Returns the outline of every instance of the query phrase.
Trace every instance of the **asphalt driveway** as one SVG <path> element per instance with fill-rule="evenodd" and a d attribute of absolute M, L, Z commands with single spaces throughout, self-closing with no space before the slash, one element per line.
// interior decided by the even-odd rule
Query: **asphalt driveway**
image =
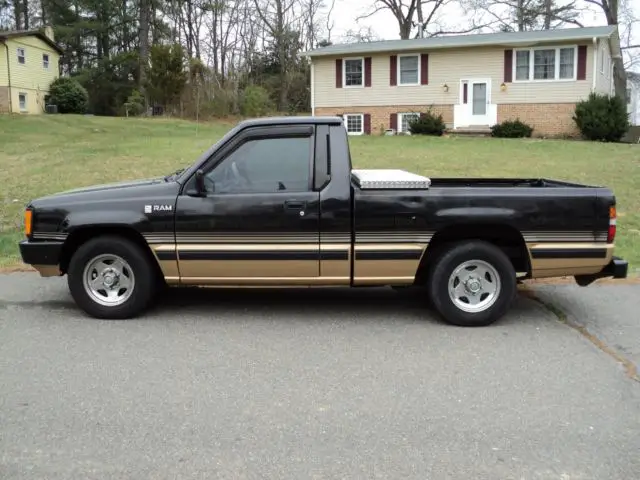
<path fill-rule="evenodd" d="M 0 479 L 187 478 L 306 478 L 527 479 L 636 479 L 640 470 L 640 385 L 629 368 L 640 360 L 640 286 L 535 287 L 535 294 L 555 311 L 522 294 L 508 317 L 490 328 L 466 329 L 443 325 L 411 295 L 399 295 L 389 289 L 337 290 L 195 290 L 173 293 L 144 318 L 127 321 L 99 321 L 83 317 L 70 300 L 64 279 L 41 279 L 34 274 L 0 275 Z"/>

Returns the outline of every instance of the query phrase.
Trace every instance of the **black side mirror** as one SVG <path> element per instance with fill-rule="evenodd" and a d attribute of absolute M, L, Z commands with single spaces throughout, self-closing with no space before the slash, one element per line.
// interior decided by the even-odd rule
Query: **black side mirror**
<path fill-rule="evenodd" d="M 196 194 L 204 196 L 206 193 L 206 187 L 204 181 L 204 174 L 202 170 L 198 169 L 195 174 L 195 180 Z"/>

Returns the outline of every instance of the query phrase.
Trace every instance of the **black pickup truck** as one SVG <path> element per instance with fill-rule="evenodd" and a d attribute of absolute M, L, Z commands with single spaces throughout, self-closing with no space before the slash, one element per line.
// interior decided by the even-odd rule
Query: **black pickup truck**
<path fill-rule="evenodd" d="M 353 170 L 347 136 L 340 117 L 289 117 L 252 120 L 241 122 L 189 167 L 166 177 L 81 188 L 31 201 L 25 211 L 26 239 L 20 243 L 22 259 L 45 276 L 67 275 L 70 292 L 78 306 L 93 317 L 115 319 L 136 317 L 152 304 L 156 293 L 167 286 L 414 286 L 424 287 L 424 295 L 448 323 L 467 326 L 489 325 L 508 311 L 520 279 L 571 276 L 583 287 L 602 277 L 625 278 L 628 262 L 613 256 L 616 221 L 615 197 L 609 189 L 542 179 L 483 179 L 429 178 L 402 170 Z M 424 162 L 428 171 L 428 150 Z"/>

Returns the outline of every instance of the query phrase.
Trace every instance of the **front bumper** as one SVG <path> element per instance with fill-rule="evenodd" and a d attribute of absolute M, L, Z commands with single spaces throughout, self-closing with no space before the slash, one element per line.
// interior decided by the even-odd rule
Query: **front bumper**
<path fill-rule="evenodd" d="M 57 276 L 61 274 L 59 267 L 60 260 L 63 244 L 63 242 L 45 241 L 41 241 L 35 242 L 27 240 L 22 240 L 19 245 L 20 252 L 23 262 L 32 266 L 43 276 Z"/>
<path fill-rule="evenodd" d="M 627 278 L 628 270 L 628 262 L 622 258 L 614 256 L 610 262 L 598 273 L 587 275 L 579 275 L 575 276 L 576 282 L 582 286 L 586 286 L 601 278 L 607 278 L 611 277 L 615 279 L 622 279 Z"/>

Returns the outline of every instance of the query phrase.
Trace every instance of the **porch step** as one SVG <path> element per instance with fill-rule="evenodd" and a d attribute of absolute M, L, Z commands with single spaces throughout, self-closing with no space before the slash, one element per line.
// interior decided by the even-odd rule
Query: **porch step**
<path fill-rule="evenodd" d="M 454 136 L 477 136 L 482 137 L 487 136 L 491 136 L 491 128 L 487 125 L 478 125 L 476 126 L 463 127 L 453 128 L 448 128 L 445 132 L 446 134 Z"/>

